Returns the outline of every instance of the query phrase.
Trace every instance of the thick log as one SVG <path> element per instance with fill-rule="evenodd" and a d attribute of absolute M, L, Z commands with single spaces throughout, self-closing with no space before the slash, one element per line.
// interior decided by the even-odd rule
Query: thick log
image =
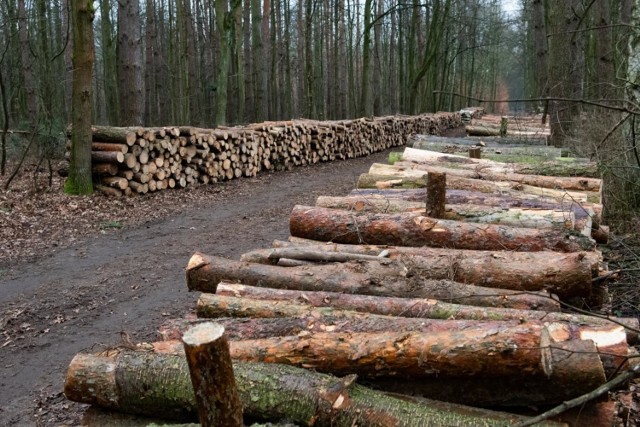
<path fill-rule="evenodd" d="M 104 184 L 110 187 L 115 188 L 122 190 L 128 188 L 129 184 L 128 180 L 126 178 L 114 176 L 110 176 L 112 177 L 103 177 L 101 180 Z"/>
<path fill-rule="evenodd" d="M 115 176 L 118 172 L 118 168 L 117 164 L 107 163 L 92 164 L 92 174 L 100 176 Z"/>
<path fill-rule="evenodd" d="M 592 220 L 592 228 L 597 228 L 601 221 L 602 205 L 595 203 L 580 203 L 570 200 L 557 201 L 553 199 L 516 192 L 512 192 L 507 195 L 490 194 L 463 190 L 447 189 L 446 198 L 446 204 L 466 204 L 508 208 L 517 207 L 531 209 L 550 209 L 574 213 L 577 222 L 589 216 Z M 351 192 L 349 196 L 369 199 L 392 200 L 403 200 L 415 202 L 422 202 L 426 196 L 426 189 L 375 189 L 356 189 Z"/>
<path fill-rule="evenodd" d="M 550 309 L 546 294 L 534 295 L 523 295 L 521 291 L 498 290 L 443 280 L 430 280 L 422 277 L 419 270 L 410 270 L 403 264 L 396 261 L 385 263 L 362 261 L 341 264 L 315 265 L 296 267 L 283 267 L 242 262 L 197 253 L 192 256 L 187 267 L 187 284 L 189 289 L 206 292 L 215 292 L 218 284 L 223 281 L 240 282 L 248 285 L 284 289 L 339 292 L 369 295 L 417 298 L 430 298 L 444 301 L 463 302 L 469 305 L 525 308 L 543 307 Z"/>
<path fill-rule="evenodd" d="M 555 162 L 546 162 L 535 164 L 504 163 L 487 159 L 472 159 L 462 156 L 410 148 L 406 148 L 401 158 L 405 161 L 450 167 L 471 169 L 475 168 L 478 172 L 508 175 L 508 179 L 516 179 L 518 175 L 569 177 L 576 176 L 583 171 L 587 172 L 588 177 L 582 177 L 583 182 L 576 181 L 574 189 L 589 191 L 599 191 L 602 184 L 602 180 L 591 177 L 597 172 L 596 165 L 592 163 L 572 162 L 565 161 Z"/>
<path fill-rule="evenodd" d="M 591 216 L 586 216 L 584 221 L 576 222 L 574 212 L 560 209 L 531 209 L 500 207 L 492 207 L 479 205 L 446 204 L 443 219 L 462 220 L 469 222 L 490 223 L 529 228 L 565 228 L 578 231 L 587 236 L 592 235 Z M 316 201 L 316 206 L 335 209 L 344 209 L 362 212 L 396 213 L 405 212 L 415 212 L 425 215 L 426 211 L 422 203 L 398 199 L 388 199 L 383 197 L 367 196 L 334 197 L 326 196 L 320 196 Z"/>
<path fill-rule="evenodd" d="M 95 189 L 105 194 L 106 195 L 114 197 L 119 197 L 123 195 L 122 191 L 118 190 L 119 189 L 97 184 L 99 185 L 95 185 Z"/>
<path fill-rule="evenodd" d="M 203 427 L 225 426 L 234 427 L 243 427 L 242 404 L 239 397 L 234 375 L 229 349 L 224 327 L 213 323 L 202 323 L 191 328 L 185 333 L 182 339 L 198 409 L 198 416 L 200 423 Z"/>
<path fill-rule="evenodd" d="M 433 218 L 445 218 L 445 206 L 446 184 L 446 173 L 429 172 L 427 176 L 427 188 L 426 209 L 425 214 Z"/>
<path fill-rule="evenodd" d="M 550 349 L 541 346 L 541 331 L 528 325 L 490 328 L 473 327 L 460 331 L 450 331 L 426 333 L 411 332 L 363 333 L 312 333 L 307 335 L 279 337 L 232 342 L 230 350 L 234 360 L 286 364 L 341 375 L 356 374 L 363 377 L 437 378 L 524 376 L 550 374 L 558 369 L 555 358 L 546 356 Z M 597 372 L 602 385 L 605 381 L 604 370 L 595 346 L 591 341 L 589 364 L 579 367 L 567 381 L 582 381 L 580 372 Z M 563 352 L 566 357 L 570 352 Z"/>
<path fill-rule="evenodd" d="M 407 394 L 456 403 L 463 402 L 479 406 L 506 407 L 557 404 L 590 392 L 603 383 L 602 365 L 598 366 L 596 347 L 592 341 L 573 340 L 566 343 L 555 344 L 552 355 L 556 360 L 556 369 L 549 375 L 521 375 L 484 378 L 447 378 L 446 380 L 430 378 L 412 379 L 387 378 L 367 379 L 362 382 L 373 388 L 393 392 Z M 591 424 L 579 424 L 577 426 L 585 426 Z"/>
<path fill-rule="evenodd" d="M 477 179 L 465 178 L 451 175 L 447 181 L 448 189 L 462 190 L 506 196 L 522 197 L 518 194 L 532 196 L 553 199 L 558 203 L 572 201 L 578 203 L 600 203 L 600 194 L 592 192 L 581 192 L 543 188 L 505 181 L 501 182 L 496 182 Z M 357 189 L 417 189 L 426 187 L 426 171 L 390 171 L 385 175 L 376 175 L 365 173 L 358 176 Z M 444 168 L 439 171 L 447 172 Z"/>
<path fill-rule="evenodd" d="M 559 253 L 555 252 L 522 252 L 458 250 L 442 248 L 419 248 L 386 246 L 329 244 L 318 242 L 312 246 L 301 246 L 308 243 L 301 243 L 293 247 L 285 242 L 273 242 L 280 248 L 257 250 L 244 254 L 241 259 L 248 262 L 279 265 L 279 259 L 286 259 L 307 261 L 342 262 L 363 260 L 362 255 L 374 257 L 382 253 L 404 266 L 408 274 L 426 279 L 439 280 L 452 280 L 462 283 L 499 289 L 511 289 L 519 291 L 538 291 L 543 290 L 564 295 L 570 288 L 576 293 L 587 293 L 591 287 L 592 278 L 598 276 L 600 263 L 602 259 L 600 252 Z M 536 297 L 527 302 L 523 295 L 522 306 L 513 308 L 532 308 L 553 311 L 557 310 L 557 303 L 550 300 L 545 302 Z"/>
<path fill-rule="evenodd" d="M 113 143 L 123 143 L 129 146 L 133 145 L 137 139 L 137 131 L 130 128 L 122 128 L 106 126 L 92 126 L 92 133 L 94 142 L 95 141 Z"/>
<path fill-rule="evenodd" d="M 564 157 L 561 149 L 547 146 L 545 137 L 535 138 L 501 137 L 446 137 L 434 135 L 413 135 L 407 139 L 406 146 L 419 149 L 425 149 L 433 151 L 441 151 L 434 148 L 443 148 L 455 146 L 463 146 L 465 153 L 470 146 L 482 146 L 488 148 L 517 148 L 530 147 L 532 151 L 526 151 L 521 154 L 538 153 L 548 153 L 547 155 L 553 157 Z"/>
<path fill-rule="evenodd" d="M 124 154 L 128 153 L 128 145 L 124 144 L 111 143 L 97 142 L 92 142 L 91 147 L 92 151 L 113 151 L 120 152 Z"/>
<path fill-rule="evenodd" d="M 117 151 L 92 151 L 91 154 L 92 162 L 99 163 L 123 163 L 125 159 L 125 155 L 121 152 Z"/>
<path fill-rule="evenodd" d="M 388 214 L 376 214 L 346 211 L 297 205 L 293 208 L 290 218 L 290 232 L 292 236 L 337 243 L 358 244 L 362 243 L 404 246 L 418 246 L 447 247 L 457 249 L 533 251 L 551 250 L 562 252 L 572 252 L 594 250 L 595 242 L 588 237 L 566 230 L 521 228 L 488 224 L 479 225 L 456 221 L 435 219 L 410 213 Z"/>
<path fill-rule="evenodd" d="M 202 294 L 198 302 L 198 314 L 202 317 L 259 317 L 263 318 L 286 317 L 314 317 L 327 323 L 342 321 L 350 323 L 343 331 L 354 332 L 372 332 L 389 330 L 440 331 L 467 328 L 470 324 L 453 322 L 448 329 L 445 323 L 453 320 L 489 322 L 493 321 L 516 322 L 523 324 L 552 323 L 551 329 L 555 341 L 564 341 L 570 339 L 589 339 L 595 342 L 600 352 L 615 356 L 611 368 L 618 369 L 624 362 L 629 350 L 624 324 L 632 327 L 637 326 L 638 320 L 630 318 L 616 318 L 609 320 L 587 315 L 574 315 L 565 313 L 467 306 L 426 299 L 399 298 L 319 292 L 261 288 L 223 282 L 219 285 L 218 294 Z M 429 321 L 422 325 L 413 323 L 405 318 L 441 320 L 434 322 Z M 399 322 L 396 329 L 386 329 L 377 325 L 386 321 L 392 326 Z M 396 316 L 391 321 L 388 316 Z"/>
<path fill-rule="evenodd" d="M 468 135 L 473 136 L 500 136 L 500 130 L 499 128 L 483 126 L 467 125 L 465 129 Z"/>
<path fill-rule="evenodd" d="M 246 417 L 258 420 L 276 420 L 285 419 L 305 426 L 312 419 L 315 426 L 350 427 L 356 425 L 365 427 L 387 425 L 422 426 L 427 419 L 435 425 L 478 426 L 503 426 L 525 419 L 519 416 L 427 400 L 416 402 L 369 389 L 356 384 L 353 377 L 338 379 L 332 376 L 284 365 L 236 362 L 233 366 Z M 71 362 L 65 380 L 65 394 L 70 400 L 97 405 L 122 412 L 174 419 L 195 419 L 195 400 L 191 386 L 186 361 L 182 355 L 163 354 L 149 351 L 135 351 L 123 349 L 97 355 L 77 354 Z M 541 425 L 558 425 L 556 422 Z"/>

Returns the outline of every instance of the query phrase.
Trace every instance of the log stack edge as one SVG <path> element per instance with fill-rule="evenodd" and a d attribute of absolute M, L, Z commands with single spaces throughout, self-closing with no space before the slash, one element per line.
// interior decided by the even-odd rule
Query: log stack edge
<path fill-rule="evenodd" d="M 220 127 L 213 129 L 190 127 L 156 127 L 152 128 L 134 127 L 124 128 L 100 126 L 93 126 L 92 159 L 96 188 L 112 196 L 140 194 L 171 188 L 181 188 L 200 183 L 207 184 L 243 177 L 252 177 L 263 171 L 289 170 L 294 167 L 364 156 L 393 147 L 404 145 L 409 137 L 416 134 L 438 134 L 447 129 L 462 126 L 460 113 L 437 113 L 414 116 L 390 116 L 338 121 L 316 121 L 303 119 L 287 121 L 258 123 L 240 127 Z"/>

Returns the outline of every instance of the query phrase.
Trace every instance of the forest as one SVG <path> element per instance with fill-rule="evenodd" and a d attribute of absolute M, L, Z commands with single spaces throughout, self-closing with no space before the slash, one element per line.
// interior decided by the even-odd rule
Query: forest
<path fill-rule="evenodd" d="M 74 75 L 73 44 L 81 29 L 92 38 L 79 39 L 91 61 L 90 80 L 91 98 L 79 114 L 97 124 L 120 126 L 187 125 L 209 127 L 301 118 L 324 120 L 456 110 L 477 103 L 494 112 L 544 112 L 550 121 L 555 145 L 568 145 L 580 138 L 582 155 L 607 155 L 606 145 L 617 144 L 615 137 L 623 122 L 637 115 L 633 99 L 635 75 L 633 58 L 638 32 L 633 26 L 634 0 L 574 0 L 559 2 L 544 0 L 412 0 L 404 2 L 389 0 L 300 0 L 296 1 L 262 0 L 138 0 L 73 2 L 69 0 L 2 0 L 0 8 L 0 124 L 4 136 L 11 129 L 39 134 L 38 150 L 58 154 L 64 147 L 63 135 L 72 119 L 71 97 Z M 585 145 L 576 130 L 598 135 L 597 141 Z M 20 151 L 20 144 L 3 139 L 3 150 Z M 599 132 L 584 127 L 593 126 L 592 116 L 596 114 Z M 84 15 L 74 15 L 74 8 L 85 7 Z"/>

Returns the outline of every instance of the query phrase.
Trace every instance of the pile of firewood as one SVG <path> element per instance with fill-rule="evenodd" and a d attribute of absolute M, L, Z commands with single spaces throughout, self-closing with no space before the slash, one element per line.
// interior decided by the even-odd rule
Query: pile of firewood
<path fill-rule="evenodd" d="M 558 404 L 591 392 L 628 367 L 640 332 L 638 319 L 577 314 L 565 308 L 582 304 L 595 308 L 606 302 L 606 280 L 611 276 L 592 236 L 603 238 L 600 198 L 602 182 L 594 177 L 564 178 L 533 175 L 522 165 L 497 163 L 407 149 L 399 166 L 375 168 L 390 173 L 377 175 L 369 189 L 360 188 L 343 198 L 319 197 L 316 206 L 295 206 L 290 217 L 290 240 L 273 242 L 272 248 L 250 251 L 236 261 L 195 252 L 185 269 L 188 290 L 201 292 L 194 315 L 166 322 L 160 329 L 158 342 L 96 354 L 78 354 L 69 367 L 64 390 L 69 399 L 123 412 L 172 419 L 196 419 L 196 402 L 180 337 L 193 326 L 213 319 L 225 328 L 239 396 L 246 418 L 317 426 L 430 425 L 518 425 L 528 418 L 502 411 Z M 616 413 L 615 403 L 602 402 L 580 407 L 577 413 L 566 412 L 554 420 L 574 425 L 592 425 L 592 419 L 612 420 Z M 442 174 L 446 165 L 446 191 L 441 192 L 444 209 L 430 211 L 434 189 L 429 174 Z M 410 170 L 421 174 L 412 189 L 400 188 Z M 485 179 L 463 175 L 470 170 L 486 175 Z M 540 425 L 567 425 L 549 420 Z M 435 219 L 425 213 L 442 212 Z M 502 408 L 492 412 L 481 407 Z M 486 188 L 472 181 L 484 181 Z"/>
<path fill-rule="evenodd" d="M 208 183 L 253 176 L 262 171 L 288 169 L 297 166 L 359 157 L 404 144 L 409 136 L 416 134 L 438 134 L 446 129 L 461 126 L 460 114 L 440 113 L 417 116 L 393 116 L 337 121 L 296 120 L 284 122 L 266 122 L 242 127 L 207 129 L 188 127 L 138 128 L 93 127 L 92 160 L 97 189 L 114 196 L 146 193 L 169 188 L 180 188 L 199 183 Z"/>

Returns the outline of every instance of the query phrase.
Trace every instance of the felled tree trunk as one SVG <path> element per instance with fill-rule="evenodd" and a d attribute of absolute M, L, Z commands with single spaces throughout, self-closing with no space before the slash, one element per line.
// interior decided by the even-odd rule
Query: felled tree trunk
<path fill-rule="evenodd" d="M 503 226 L 490 224 L 478 225 L 455 221 L 434 219 L 409 213 L 393 214 L 371 214 L 297 205 L 293 208 L 290 218 L 290 232 L 292 236 L 324 241 L 353 244 L 382 244 L 404 246 L 421 246 L 444 247 L 459 249 L 533 251 L 551 250 L 563 252 L 594 250 L 595 243 L 592 239 L 573 232 L 561 230 L 543 230 Z"/>
<path fill-rule="evenodd" d="M 241 259 L 248 262 L 277 265 L 280 259 L 289 259 L 311 261 L 332 261 L 328 258 L 322 258 L 322 254 L 343 256 L 342 262 L 358 260 L 357 255 L 376 256 L 383 253 L 391 259 L 397 260 L 411 270 L 411 274 L 425 278 L 438 280 L 449 279 L 462 283 L 466 283 L 495 288 L 533 291 L 544 290 L 555 292 L 559 289 L 577 287 L 585 292 L 590 288 L 592 279 L 598 275 L 598 269 L 601 256 L 600 252 L 587 252 L 569 253 L 545 252 L 479 251 L 421 247 L 417 248 L 394 246 L 328 244 L 321 242 L 304 240 L 300 242 L 273 242 L 277 249 L 264 249 L 252 251 L 243 255 Z"/>
<path fill-rule="evenodd" d="M 598 193 L 549 189 L 518 183 L 488 181 L 480 179 L 474 179 L 455 176 L 450 176 L 447 183 L 448 189 L 453 189 L 509 196 L 521 193 L 533 196 L 553 199 L 559 203 L 569 198 L 578 203 L 600 203 L 602 196 Z M 360 174 L 357 184 L 357 189 L 417 189 L 426 187 L 426 171 L 390 171 L 384 175 Z M 441 171 L 447 172 L 443 167 Z"/>
<path fill-rule="evenodd" d="M 531 209 L 494 207 L 479 205 L 447 204 L 442 218 L 444 219 L 483 223 L 493 223 L 512 226 L 530 228 L 561 228 L 574 229 L 586 235 L 591 235 L 591 218 L 587 217 L 588 221 L 576 221 L 575 214 L 571 211 L 551 209 Z M 319 196 L 315 206 L 336 209 L 354 210 L 360 212 L 396 213 L 407 212 L 415 212 L 425 215 L 424 203 L 403 200 L 366 197 L 341 197 Z"/>
<path fill-rule="evenodd" d="M 468 306 L 424 299 L 384 298 L 380 297 L 322 292 L 296 291 L 254 288 L 243 285 L 221 284 L 221 294 L 202 294 L 198 302 L 198 314 L 202 317 L 255 317 L 259 318 L 296 317 L 315 317 L 328 323 L 337 319 L 354 325 L 346 327 L 345 331 L 356 332 L 371 332 L 388 329 L 376 325 L 383 317 L 390 323 L 400 322 L 395 330 L 404 330 L 403 325 L 418 331 L 416 325 L 402 318 L 453 320 L 498 321 L 517 321 L 528 324 L 539 322 L 554 322 L 553 332 L 555 341 L 571 339 L 592 339 L 598 346 L 600 351 L 623 357 L 628 356 L 628 343 L 624 325 L 637 329 L 638 321 L 632 318 L 614 318 L 610 320 L 589 316 L 565 313 Z M 431 330 L 446 330 L 442 323 L 426 322 L 424 328 Z M 362 321 L 370 321 L 366 326 L 354 326 Z M 450 329 L 466 325 L 452 323 Z M 615 359 L 619 366 L 625 361 Z M 397 316 L 389 321 L 388 315 Z M 349 327 L 361 328 L 351 331 Z M 630 333 L 630 342 L 635 337 Z M 272 298 L 268 298 L 270 291 Z"/>
<path fill-rule="evenodd" d="M 420 427 L 427 418 L 436 425 L 477 426 L 504 426 L 525 418 L 519 416 L 433 401 L 416 403 L 408 399 L 397 398 L 355 384 L 353 376 L 341 379 L 303 369 L 282 365 L 235 362 L 234 369 L 245 416 L 260 420 L 275 420 L 286 419 L 304 425 L 313 420 L 315 426 L 387 426 L 391 424 Z M 120 350 L 100 355 L 79 354 L 71 361 L 65 380 L 65 394 L 70 400 L 97 405 L 123 412 L 175 419 L 195 419 L 195 402 L 186 361 L 183 356 L 143 351 Z M 557 423 L 546 423 L 550 426 Z"/>
<path fill-rule="evenodd" d="M 470 305 L 526 308 L 549 307 L 549 293 L 539 295 L 523 294 L 522 291 L 500 290 L 442 280 L 431 280 L 421 277 L 420 270 L 410 270 L 403 264 L 393 261 L 384 262 L 362 261 L 352 263 L 321 265 L 317 266 L 285 267 L 242 262 L 197 253 L 192 256 L 187 267 L 187 284 L 190 290 L 194 290 L 214 293 L 219 283 L 223 281 L 238 282 L 254 286 L 288 289 L 339 292 L 357 294 L 414 298 L 428 298 L 465 303 Z"/>

